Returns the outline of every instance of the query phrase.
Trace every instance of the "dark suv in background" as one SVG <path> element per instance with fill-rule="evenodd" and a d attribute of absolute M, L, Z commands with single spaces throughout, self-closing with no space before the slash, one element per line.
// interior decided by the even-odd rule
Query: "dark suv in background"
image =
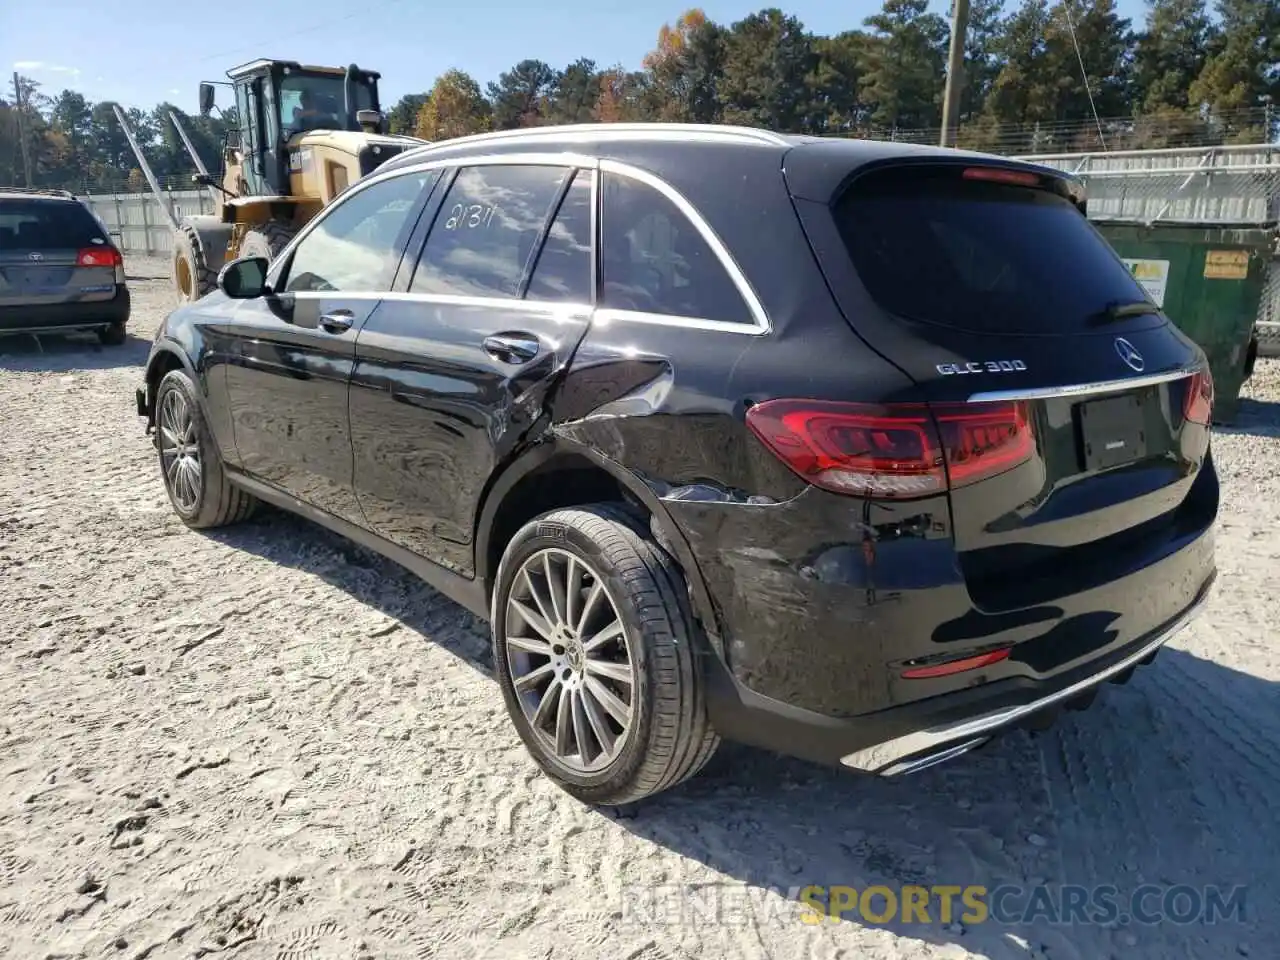
<path fill-rule="evenodd" d="M 0 335 L 15 333 L 63 333 L 94 330 L 104 345 L 122 345 L 130 312 L 130 298 L 121 253 L 110 239 L 102 223 L 85 204 L 66 191 L 0 188 Z"/>
<path fill-rule="evenodd" d="M 301 514 L 391 557 L 492 624 L 496 671 L 515 727 L 542 769 L 583 800 L 618 804 L 661 791 L 700 769 L 721 736 L 886 776 L 920 768 L 980 745 L 1001 729 L 1086 704 L 1104 679 L 1124 680 L 1188 620 L 1211 588 L 1218 484 L 1210 452 L 1212 385 L 1202 352 L 1166 319 L 1087 220 L 1079 183 L 1058 171 L 991 156 L 893 144 L 795 137 L 739 128 L 622 124 L 502 132 L 432 145 L 394 158 L 317 217 L 274 262 L 243 258 L 222 270 L 220 291 L 172 313 L 158 334 L 136 402 L 152 427 L 172 507 L 189 526 L 203 529 L 245 518 L 259 499 Z"/>

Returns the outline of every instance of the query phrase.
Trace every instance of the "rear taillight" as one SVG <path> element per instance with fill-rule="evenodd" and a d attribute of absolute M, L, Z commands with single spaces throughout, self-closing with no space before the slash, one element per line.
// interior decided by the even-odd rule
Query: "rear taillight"
<path fill-rule="evenodd" d="M 926 496 L 999 474 L 1031 458 L 1035 450 L 1035 441 L 1024 404 L 899 404 L 884 406 L 825 401 L 781 399 L 756 404 L 747 410 L 746 423 L 761 441 L 792 470 L 811 484 L 837 493 L 882 498 L 903 499 Z"/>
<path fill-rule="evenodd" d="M 1214 386 L 1211 374 L 1207 367 L 1192 375 L 1188 382 L 1184 408 L 1184 420 L 1207 426 L 1210 424 L 1214 395 Z"/>
<path fill-rule="evenodd" d="M 998 404 L 962 404 L 930 405 L 941 433 L 951 487 L 960 487 L 1006 471 L 1030 459 L 1035 451 L 1035 442 L 1025 402 Z"/>
<path fill-rule="evenodd" d="M 76 262 L 79 267 L 114 267 L 123 265 L 123 260 L 120 252 L 113 247 L 92 247 L 82 249 L 78 252 Z"/>

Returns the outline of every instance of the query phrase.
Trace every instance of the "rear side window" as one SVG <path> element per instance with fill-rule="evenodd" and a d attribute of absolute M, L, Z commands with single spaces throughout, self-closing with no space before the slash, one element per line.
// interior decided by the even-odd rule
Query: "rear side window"
<path fill-rule="evenodd" d="M 747 324 L 753 323 L 752 314 L 722 263 L 693 224 L 670 199 L 648 185 L 628 177 L 606 173 L 603 180 L 601 240 L 601 307 L 678 317 Z"/>
<path fill-rule="evenodd" d="M 1069 200 L 1043 189 L 961 179 L 959 167 L 884 171 L 859 177 L 833 209 L 844 243 L 862 283 L 881 309 L 906 319 L 981 333 L 1010 334 L 1063 334 L 1076 332 L 1096 321 L 1109 305 L 1143 301 L 1147 295 L 1101 236 Z"/>
<path fill-rule="evenodd" d="M 517 298 L 520 285 L 539 238 L 570 169 L 566 167 L 533 165 L 487 165 L 461 169 L 443 200 L 425 244 L 409 290 L 414 293 Z"/>
<path fill-rule="evenodd" d="M 529 300 L 589 304 L 592 300 L 591 285 L 591 241 L 592 231 L 591 200 L 592 170 L 578 170 L 551 225 L 535 266 L 526 295 Z"/>
<path fill-rule="evenodd" d="M 0 199 L 0 251 L 14 251 L 38 249 L 81 248 L 108 244 L 108 240 L 100 224 L 92 214 L 79 203 L 52 200 Z"/>

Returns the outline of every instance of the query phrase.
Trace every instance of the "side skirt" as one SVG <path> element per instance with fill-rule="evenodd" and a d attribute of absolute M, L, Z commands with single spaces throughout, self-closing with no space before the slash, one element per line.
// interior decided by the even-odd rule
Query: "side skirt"
<path fill-rule="evenodd" d="M 476 580 L 466 578 L 397 545 L 369 531 L 322 511 L 291 496 L 270 485 L 228 469 L 228 478 L 232 483 L 261 500 L 288 512 L 298 515 L 375 552 L 410 571 L 432 587 L 482 620 L 488 621 L 488 606 L 484 585 Z"/>

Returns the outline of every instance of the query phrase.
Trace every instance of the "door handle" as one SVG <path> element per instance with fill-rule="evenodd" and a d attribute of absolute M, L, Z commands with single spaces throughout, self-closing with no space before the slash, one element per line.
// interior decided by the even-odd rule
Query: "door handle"
<path fill-rule="evenodd" d="M 529 334 L 500 334 L 486 337 L 483 341 L 483 348 L 490 354 L 507 363 L 522 363 L 533 359 L 539 352 L 540 344 L 537 338 Z"/>
<path fill-rule="evenodd" d="M 328 313 L 320 314 L 319 323 L 322 328 L 328 332 L 338 334 L 345 332 L 351 328 L 354 318 L 352 311 L 345 309 L 339 309 Z"/>

